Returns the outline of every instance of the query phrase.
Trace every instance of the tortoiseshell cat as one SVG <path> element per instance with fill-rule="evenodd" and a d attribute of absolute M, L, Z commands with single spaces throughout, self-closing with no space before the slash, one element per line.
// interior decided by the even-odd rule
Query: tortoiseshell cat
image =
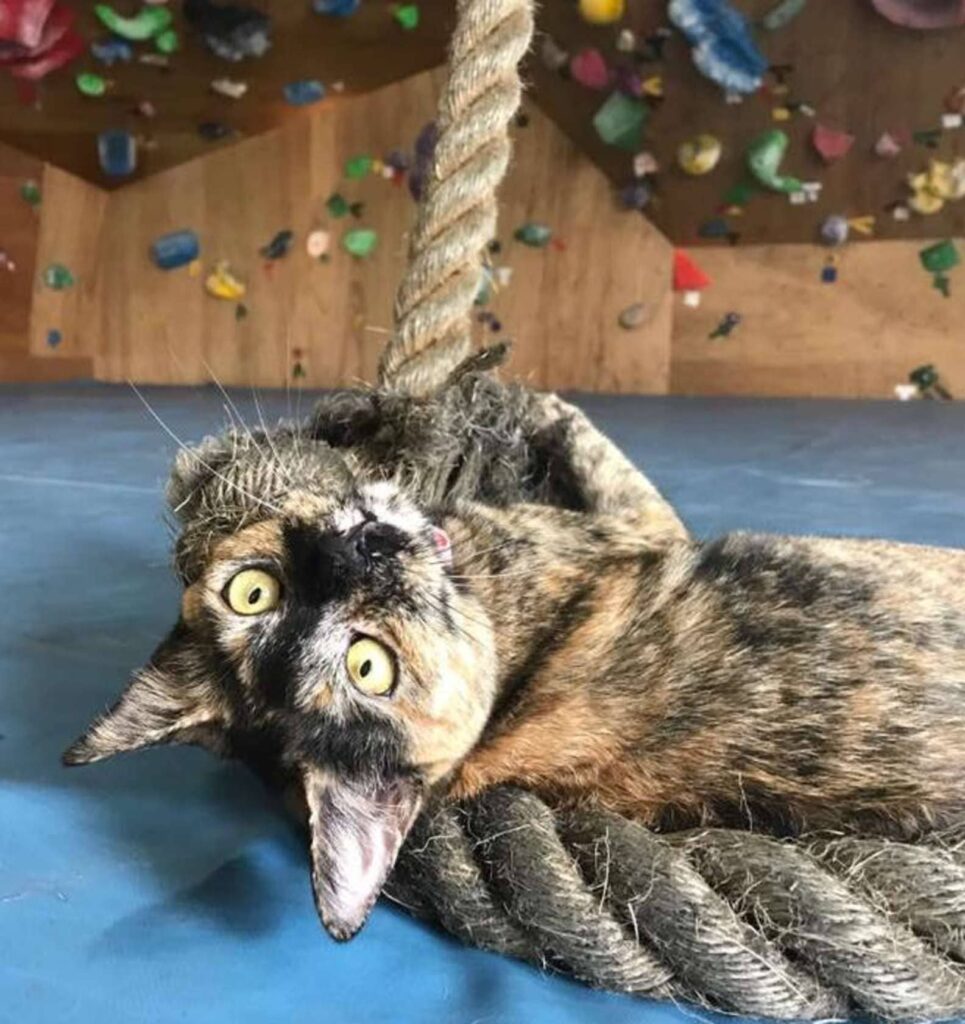
<path fill-rule="evenodd" d="M 347 939 L 362 925 L 429 791 L 442 788 L 456 798 L 505 781 L 529 786 L 553 800 L 593 800 L 652 825 L 738 820 L 779 830 L 819 827 L 861 828 L 903 835 L 948 822 L 965 812 L 965 552 L 876 542 L 731 536 L 704 545 L 643 529 L 638 515 L 456 502 L 423 512 L 397 485 L 351 483 L 344 488 L 289 488 L 277 508 L 238 530 L 211 538 L 183 596 L 181 621 L 119 701 L 65 756 L 80 764 L 151 743 L 188 740 L 251 759 L 265 758 L 302 781 L 309 813 L 315 902 L 330 934 Z"/>

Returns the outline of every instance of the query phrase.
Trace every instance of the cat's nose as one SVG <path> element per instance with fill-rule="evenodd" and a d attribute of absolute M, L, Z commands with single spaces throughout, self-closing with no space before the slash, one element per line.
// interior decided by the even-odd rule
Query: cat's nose
<path fill-rule="evenodd" d="M 388 557 L 401 551 L 409 541 L 403 531 L 392 525 L 373 519 L 367 519 L 352 529 L 346 539 L 353 554 L 360 559 L 366 562 L 379 557 Z"/>

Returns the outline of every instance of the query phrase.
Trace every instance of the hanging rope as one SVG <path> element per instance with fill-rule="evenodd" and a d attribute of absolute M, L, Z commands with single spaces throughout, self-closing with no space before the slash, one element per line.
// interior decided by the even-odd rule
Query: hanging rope
<path fill-rule="evenodd" d="M 410 909 L 433 918 L 466 942 L 569 973 L 599 987 L 654 997 L 681 1000 L 746 1015 L 814 1020 L 860 1013 L 895 1021 L 941 1020 L 965 1015 L 965 835 L 916 845 L 865 839 L 779 841 L 749 832 L 709 829 L 661 836 L 617 815 L 588 810 L 556 814 L 532 793 L 504 787 L 487 793 L 465 807 L 443 806 L 420 820 L 401 856 L 389 890 Z M 480 253 L 496 232 L 496 193 L 509 161 L 508 126 L 521 97 L 517 67 L 533 34 L 531 0 L 459 0 L 448 82 L 440 101 L 436 150 L 395 305 L 395 332 L 381 359 L 379 384 L 403 394 L 424 397 L 440 387 L 471 351 L 471 312 L 479 284 Z"/>
<path fill-rule="evenodd" d="M 457 0 L 457 23 L 451 47 L 448 79 L 441 97 L 437 116 L 438 137 L 415 228 L 411 236 L 407 266 L 395 300 L 395 332 L 383 353 L 379 374 L 380 385 L 415 395 L 426 395 L 443 383 L 451 371 L 469 354 L 471 347 L 471 312 L 480 285 L 481 253 L 496 233 L 498 187 L 506 172 L 510 155 L 509 124 L 519 105 L 521 93 L 518 65 L 529 45 L 533 28 L 531 0 Z"/>

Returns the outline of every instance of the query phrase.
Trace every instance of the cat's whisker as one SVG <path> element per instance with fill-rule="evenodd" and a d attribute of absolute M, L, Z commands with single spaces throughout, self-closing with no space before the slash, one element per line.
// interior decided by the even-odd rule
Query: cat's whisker
<path fill-rule="evenodd" d="M 129 379 L 128 383 L 148 412 L 169 437 L 185 452 L 216 477 L 243 496 L 269 509 L 279 515 L 283 515 L 283 510 L 269 502 L 247 491 L 235 482 L 226 477 L 215 469 L 198 455 L 197 451 L 185 443 L 163 420 L 133 381 Z"/>

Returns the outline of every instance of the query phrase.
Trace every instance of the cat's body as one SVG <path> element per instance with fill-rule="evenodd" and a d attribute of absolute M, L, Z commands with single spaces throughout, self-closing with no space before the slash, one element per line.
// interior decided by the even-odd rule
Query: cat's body
<path fill-rule="evenodd" d="M 378 393 L 334 399 L 309 428 L 212 439 L 177 461 L 168 495 L 181 527 L 175 562 L 185 587 L 178 624 L 117 701 L 64 756 L 75 765 L 158 743 L 191 742 L 239 758 L 304 791 L 312 836 L 313 883 L 320 915 L 333 936 L 349 938 L 364 921 L 409 829 L 431 790 L 461 796 L 500 782 L 520 782 L 554 799 L 596 801 L 655 825 L 716 820 L 779 830 L 826 826 L 906 834 L 953 819 L 965 806 L 965 554 L 882 543 L 735 537 L 696 547 L 659 493 L 578 412 L 557 400 L 465 378 L 428 405 Z"/>
<path fill-rule="evenodd" d="M 519 506 L 505 510 L 466 508 L 443 522 L 453 538 L 454 566 L 492 620 L 498 667 L 496 709 L 481 739 L 453 776 L 452 792 L 465 797 L 487 786 L 509 781 L 538 790 L 550 799 L 593 800 L 652 825 L 714 822 L 777 830 L 825 827 L 908 834 L 965 814 L 965 552 L 870 541 L 781 538 L 737 533 L 706 544 L 681 541 L 655 546 L 616 520 Z"/>

